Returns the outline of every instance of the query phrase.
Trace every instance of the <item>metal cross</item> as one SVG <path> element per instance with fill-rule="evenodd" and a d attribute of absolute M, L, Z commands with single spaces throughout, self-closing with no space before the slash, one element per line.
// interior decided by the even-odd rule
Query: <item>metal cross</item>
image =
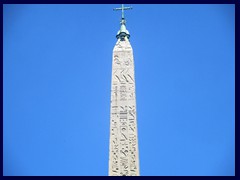
<path fill-rule="evenodd" d="M 124 7 L 123 3 L 121 8 L 116 8 L 112 9 L 115 11 L 120 10 L 122 10 L 122 19 L 124 19 L 124 10 L 129 10 L 133 8 L 131 7 Z"/>

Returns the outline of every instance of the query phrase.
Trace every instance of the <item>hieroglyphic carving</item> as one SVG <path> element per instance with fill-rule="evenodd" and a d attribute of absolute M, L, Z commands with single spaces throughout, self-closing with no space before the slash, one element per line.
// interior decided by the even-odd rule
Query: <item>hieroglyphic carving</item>
<path fill-rule="evenodd" d="M 127 92 L 126 85 L 121 85 L 120 88 L 120 100 L 122 101 L 126 101 L 127 99 Z"/>
<path fill-rule="evenodd" d="M 109 169 L 109 175 L 124 176 L 134 176 L 139 175 L 138 145 L 137 134 L 136 111 L 135 91 L 134 68 L 133 55 L 131 46 L 129 41 L 119 41 L 114 48 L 113 54 L 112 75 L 111 100 L 111 107 L 110 140 Z"/>
<path fill-rule="evenodd" d="M 113 80 L 113 84 L 116 85 L 117 83 L 126 84 L 124 83 L 130 84 L 134 84 L 134 78 L 129 68 L 116 68 L 118 69 L 114 69 L 113 72 L 112 77 L 114 78 Z"/>

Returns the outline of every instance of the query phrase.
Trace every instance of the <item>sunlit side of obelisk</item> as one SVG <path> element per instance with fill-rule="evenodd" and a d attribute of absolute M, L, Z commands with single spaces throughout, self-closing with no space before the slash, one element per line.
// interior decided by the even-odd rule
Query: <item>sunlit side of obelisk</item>
<path fill-rule="evenodd" d="M 138 139 L 137 126 L 136 105 L 135 84 L 133 51 L 131 45 L 129 41 L 130 35 L 126 27 L 126 21 L 124 17 L 124 10 L 130 9 L 132 8 L 121 6 L 123 7 L 114 9 L 115 10 L 122 10 L 122 16 L 120 24 L 120 29 L 117 34 L 117 41 L 115 47 L 114 45 L 112 60 L 112 71 L 111 94 L 110 135 L 109 158 L 109 176 L 139 176 L 139 162 Z"/>

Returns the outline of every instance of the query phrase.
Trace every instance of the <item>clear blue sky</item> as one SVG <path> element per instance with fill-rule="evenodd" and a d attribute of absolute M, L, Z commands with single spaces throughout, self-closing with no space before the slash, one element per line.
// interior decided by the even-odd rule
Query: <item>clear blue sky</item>
<path fill-rule="evenodd" d="M 116 41 L 115 36 L 120 26 L 120 19 L 121 13 L 111 10 L 121 5 L 4 5 L 3 15 L 3 76 L 4 80 L 3 93 L 3 118 L 3 175 L 108 175 L 108 164 L 110 113 L 110 98 L 112 51 Z M 234 5 L 133 5 L 133 10 L 126 12 L 127 28 L 131 35 L 130 40 L 134 51 L 139 142 L 140 164 L 140 175 L 235 175 L 235 110 L 235 81 L 234 77 L 235 59 L 235 32 Z"/>

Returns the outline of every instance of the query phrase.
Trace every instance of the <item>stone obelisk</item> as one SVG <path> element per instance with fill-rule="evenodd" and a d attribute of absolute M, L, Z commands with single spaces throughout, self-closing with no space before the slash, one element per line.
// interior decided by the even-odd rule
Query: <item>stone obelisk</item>
<path fill-rule="evenodd" d="M 137 126 L 136 105 L 135 85 L 134 66 L 133 51 L 131 45 L 129 41 L 130 35 L 126 27 L 126 21 L 123 14 L 124 10 L 130 9 L 132 8 L 121 6 L 123 7 L 114 9 L 115 10 L 122 10 L 121 25 L 116 37 L 117 41 L 115 46 L 113 50 L 112 63 L 112 71 L 111 94 L 111 104 L 110 127 L 110 136 L 109 159 L 109 176 L 139 176 L 139 163 L 138 140 Z"/>

